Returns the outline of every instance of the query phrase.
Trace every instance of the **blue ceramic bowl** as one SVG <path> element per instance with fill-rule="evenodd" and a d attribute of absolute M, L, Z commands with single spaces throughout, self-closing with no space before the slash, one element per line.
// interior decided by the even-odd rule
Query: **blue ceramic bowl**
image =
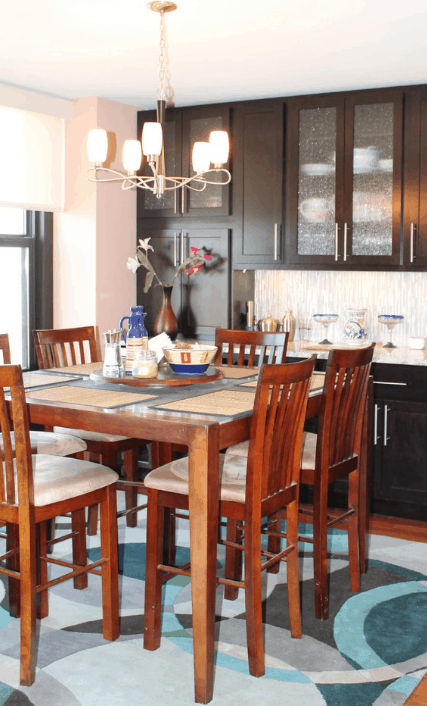
<path fill-rule="evenodd" d="M 169 365 L 174 372 L 180 375 L 199 375 L 205 373 L 214 358 L 218 347 L 205 344 L 201 344 L 196 347 L 186 348 L 182 348 L 178 345 L 173 347 L 163 349 L 165 357 Z"/>
<path fill-rule="evenodd" d="M 178 374 L 183 375 L 199 375 L 205 373 L 208 368 L 210 364 L 209 363 L 196 365 L 190 364 L 179 364 L 169 363 L 170 368 L 171 367 L 172 371 Z"/>

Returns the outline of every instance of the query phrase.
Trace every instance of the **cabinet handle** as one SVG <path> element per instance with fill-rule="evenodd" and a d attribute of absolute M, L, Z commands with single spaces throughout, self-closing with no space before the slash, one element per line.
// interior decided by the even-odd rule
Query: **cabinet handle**
<path fill-rule="evenodd" d="M 415 227 L 414 223 L 411 223 L 410 230 L 410 263 L 412 264 L 415 258 L 414 253 L 414 239 Z"/>
<path fill-rule="evenodd" d="M 185 187 L 181 187 L 181 213 L 184 214 L 185 208 Z"/>
<path fill-rule="evenodd" d="M 173 253 L 174 267 L 177 267 L 177 234 L 178 233 L 174 232 L 174 248 Z"/>
<path fill-rule="evenodd" d="M 181 231 L 180 236 L 180 264 L 181 266 L 184 261 L 184 233 L 185 232 Z"/>
<path fill-rule="evenodd" d="M 346 222 L 344 225 L 344 244 L 343 257 L 343 261 L 346 262 L 347 258 L 347 235 L 348 227 Z"/>
<path fill-rule="evenodd" d="M 173 195 L 174 193 L 174 213 L 175 215 L 178 214 L 177 194 L 177 190 L 174 190 Z"/>
<path fill-rule="evenodd" d="M 379 410 L 378 404 L 374 404 L 374 419 L 373 424 L 374 422 L 373 437 L 373 444 L 377 446 L 378 438 L 377 432 L 378 428 L 378 408 Z"/>
<path fill-rule="evenodd" d="M 407 386 L 408 384 L 409 383 L 401 382 L 394 382 L 380 381 L 374 380 L 374 384 L 381 385 L 386 385 L 403 386 Z"/>
<path fill-rule="evenodd" d="M 338 261 L 339 256 L 338 251 L 338 246 L 339 230 L 339 226 L 337 222 L 335 225 L 335 261 Z"/>
<path fill-rule="evenodd" d="M 278 225 L 279 224 L 275 223 L 274 228 L 274 261 L 278 261 Z"/>
<path fill-rule="evenodd" d="M 388 425 L 388 409 L 389 411 L 388 405 L 384 405 L 384 432 L 383 445 L 387 447 L 387 442 L 389 439 L 388 435 L 387 437 L 388 431 L 387 427 Z"/>

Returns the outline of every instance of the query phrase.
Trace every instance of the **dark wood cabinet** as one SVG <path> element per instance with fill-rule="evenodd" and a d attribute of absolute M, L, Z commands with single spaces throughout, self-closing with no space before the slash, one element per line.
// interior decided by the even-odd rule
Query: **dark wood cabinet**
<path fill-rule="evenodd" d="M 230 324 L 230 242 L 229 230 L 222 228 L 190 230 L 159 230 L 151 229 L 145 233 L 140 233 L 140 237 L 152 237 L 150 242 L 155 252 L 149 251 L 148 256 L 163 284 L 171 284 L 176 270 L 185 258 L 191 256 L 191 247 L 204 248 L 205 253 L 214 256 L 213 262 L 207 261 L 200 272 L 191 275 L 179 274 L 175 281 L 172 296 L 172 307 L 179 321 L 179 330 L 186 337 L 212 338 L 216 327 L 227 328 Z M 148 292 L 144 293 L 145 268 L 140 267 L 137 273 L 137 303 L 143 305 L 147 314 L 145 321 L 147 330 L 152 336 L 154 322 L 161 305 L 162 291 L 160 286 L 155 286 L 155 280 Z"/>
<path fill-rule="evenodd" d="M 251 103 L 237 104 L 233 111 L 233 211 L 236 221 L 233 237 L 233 262 L 234 266 L 277 264 L 281 262 L 282 256 L 281 238 L 282 216 L 283 135 L 284 133 L 283 100 L 265 100 Z"/>
<path fill-rule="evenodd" d="M 165 171 L 167 176 L 180 176 L 189 177 L 195 174 L 192 168 L 192 147 L 196 141 L 208 141 L 211 130 L 230 130 L 230 106 L 225 104 L 204 106 L 185 109 L 167 109 L 164 136 L 164 149 Z M 172 217 L 181 218 L 224 216 L 230 213 L 230 185 L 224 186 L 207 185 L 200 191 L 200 185 L 192 184 L 192 189 L 184 188 L 173 191 L 167 191 L 159 198 L 147 190 L 138 189 L 138 218 Z M 138 122 L 137 135 L 140 140 L 144 122 L 157 120 L 155 111 L 138 112 Z M 209 179 L 213 181 L 224 181 L 224 175 L 214 171 L 209 174 Z M 140 174 L 151 175 L 151 170 L 144 161 Z"/>
<path fill-rule="evenodd" d="M 412 89 L 407 92 L 405 110 L 405 148 L 404 181 L 404 262 L 407 269 L 427 268 L 427 86 Z"/>
<path fill-rule="evenodd" d="M 295 98 L 287 100 L 285 203 L 286 231 L 284 261 L 287 265 L 349 269 L 398 266 L 400 262 L 403 89 L 393 89 Z"/>

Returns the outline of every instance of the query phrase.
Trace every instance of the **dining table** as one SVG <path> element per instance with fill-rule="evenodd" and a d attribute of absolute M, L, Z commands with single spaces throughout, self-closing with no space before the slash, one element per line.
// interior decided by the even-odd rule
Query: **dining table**
<path fill-rule="evenodd" d="M 61 426 L 102 432 L 144 439 L 169 445 L 176 444 L 187 446 L 189 458 L 189 498 L 190 544 L 193 626 L 194 678 L 195 702 L 208 703 L 212 700 L 214 683 L 214 643 L 216 576 L 216 553 L 219 515 L 219 451 L 249 438 L 249 434 L 258 373 L 258 369 L 234 366 L 219 366 L 220 375 L 213 380 L 208 377 L 197 384 L 156 385 L 156 380 L 140 386 L 126 384 L 126 378 L 109 381 L 103 378 L 101 362 L 90 364 L 24 374 L 24 382 L 30 423 L 48 426 Z M 307 417 L 317 416 L 322 400 L 323 375 L 316 375 L 309 398 Z"/>

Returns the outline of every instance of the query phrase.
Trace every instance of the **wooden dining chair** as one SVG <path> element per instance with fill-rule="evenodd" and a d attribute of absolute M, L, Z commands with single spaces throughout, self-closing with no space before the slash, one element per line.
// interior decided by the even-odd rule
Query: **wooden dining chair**
<path fill-rule="evenodd" d="M 323 620 L 329 617 L 329 601 L 327 557 L 327 530 L 338 524 L 347 528 L 351 588 L 353 592 L 360 592 L 360 529 L 366 533 L 366 522 L 360 520 L 368 515 L 368 475 L 367 464 L 363 462 L 363 448 L 368 442 L 362 435 L 368 431 L 366 423 L 368 383 L 375 342 L 365 349 L 336 349 L 331 351 L 327 362 L 323 394 L 324 399 L 319 418 L 318 434 L 305 433 L 302 462 L 301 483 L 313 486 L 313 536 L 315 607 L 316 617 Z M 328 513 L 328 490 L 331 482 L 348 477 L 348 503 L 344 512 Z"/>
<path fill-rule="evenodd" d="M 234 462 L 233 458 L 220 454 L 221 487 L 220 492 L 220 517 L 232 518 L 244 526 L 243 544 L 234 545 L 233 549 L 244 552 L 244 580 L 236 580 L 226 577 L 218 579 L 219 583 L 245 588 L 248 653 L 250 674 L 261 677 L 265 671 L 263 639 L 261 577 L 262 571 L 282 560 L 287 560 L 288 593 L 291 633 L 293 637 L 301 638 L 298 553 L 298 497 L 303 429 L 310 382 L 316 355 L 306 361 L 287 365 L 263 365 L 260 370 L 250 430 L 249 451 L 243 474 L 241 465 Z M 149 473 L 144 480 L 148 490 L 144 647 L 152 651 L 160 647 L 161 619 L 161 591 L 163 582 L 175 574 L 191 575 L 187 565 L 179 568 L 162 564 L 165 508 L 188 509 L 188 458 L 179 459 Z M 279 511 L 286 506 L 288 522 L 286 547 L 273 554 L 261 548 L 261 531 L 271 532 L 268 526 L 263 526 L 262 519 Z"/>
<path fill-rule="evenodd" d="M 215 333 L 215 344 L 218 348 L 215 359 L 214 365 L 223 365 L 226 358 L 226 365 L 246 365 L 259 367 L 263 363 L 285 363 L 289 332 L 283 332 L 274 333 L 270 332 L 252 331 L 216 328 Z M 225 345 L 229 346 L 228 351 L 224 351 Z"/>
<path fill-rule="evenodd" d="M 81 460 L 41 454 L 32 456 L 29 432 L 28 416 L 21 367 L 13 365 L 0 366 L 0 428 L 4 445 L 3 462 L 0 466 L 0 520 L 7 525 L 7 551 L 0 559 L 0 572 L 9 577 L 9 593 L 13 598 L 18 584 L 21 622 L 20 631 L 20 683 L 28 687 L 34 682 L 36 665 L 36 616 L 45 617 L 48 613 L 48 582 L 47 567 L 48 562 L 59 563 L 70 570 L 66 575 L 55 579 L 55 583 L 90 572 L 100 575 L 102 580 L 103 626 L 104 639 L 115 640 L 119 634 L 118 578 L 116 502 L 116 473 L 107 467 Z M 71 563 L 60 557 L 59 562 L 47 555 L 45 522 L 56 516 L 72 512 L 74 529 L 78 537 L 84 535 L 85 508 L 99 503 L 101 510 L 101 558 L 88 566 L 85 551 Z M 13 425 L 16 449 L 13 454 L 10 434 Z M 38 544 L 35 537 L 38 528 L 40 538 Z M 10 395 L 9 405 L 5 398 Z"/>
<path fill-rule="evenodd" d="M 118 515 L 126 515 L 127 526 L 137 526 L 137 511 L 145 508 L 146 504 L 138 505 L 138 494 L 145 494 L 145 487 L 138 479 L 138 448 L 149 441 L 104 433 L 70 428 L 54 427 L 54 431 L 68 434 L 84 440 L 87 445 L 87 451 L 91 454 L 96 455 L 101 463 L 115 469 L 117 462 L 117 454 L 123 451 L 123 469 L 124 481 L 118 483 L 118 489 L 125 491 L 125 497 L 126 509 Z M 94 362 L 103 363 L 98 339 L 94 326 L 73 328 L 48 330 L 37 330 L 33 332 L 39 368 L 43 369 L 62 368 L 79 364 Z M 96 534 L 97 528 L 97 508 L 91 508 L 89 513 L 88 534 Z"/>

